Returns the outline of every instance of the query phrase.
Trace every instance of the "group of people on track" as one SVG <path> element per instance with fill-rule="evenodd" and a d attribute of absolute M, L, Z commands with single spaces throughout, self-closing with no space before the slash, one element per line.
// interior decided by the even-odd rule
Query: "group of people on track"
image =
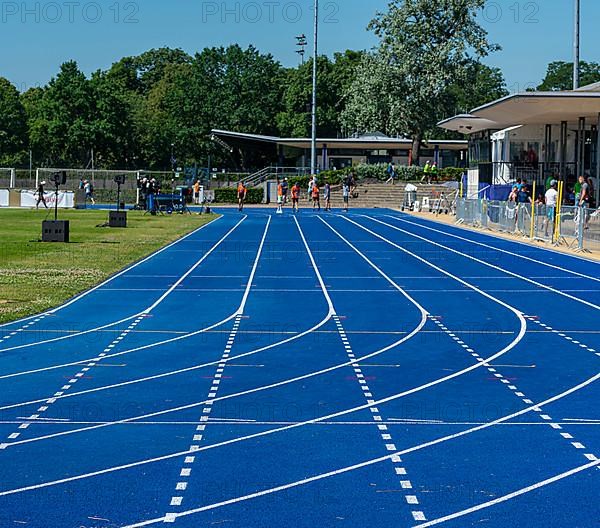
<path fill-rule="evenodd" d="M 299 210 L 301 195 L 301 187 L 297 180 L 291 187 L 288 178 L 278 179 L 277 180 L 277 214 L 282 214 L 285 206 L 288 204 L 291 196 L 292 209 L 296 214 Z M 313 176 L 309 181 L 307 192 L 308 201 L 312 204 L 313 211 L 321 211 L 321 199 L 324 199 L 324 211 L 331 211 L 332 193 L 332 189 L 331 184 L 327 182 L 321 187 L 317 176 Z M 347 212 L 349 208 L 349 201 L 352 190 L 355 185 L 354 176 L 351 174 L 342 181 L 341 186 L 342 196 L 344 205 L 343 209 Z M 248 194 L 248 190 L 244 182 L 240 181 L 237 188 L 238 211 L 242 212 L 244 208 Z"/>

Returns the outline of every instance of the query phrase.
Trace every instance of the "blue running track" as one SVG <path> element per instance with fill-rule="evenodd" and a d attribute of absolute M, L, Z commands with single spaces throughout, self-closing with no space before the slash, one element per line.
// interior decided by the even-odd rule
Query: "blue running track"
<path fill-rule="evenodd" d="M 54 311 L 0 327 L 0 528 L 128 528 L 171 524 L 185 528 L 221 526 L 245 528 L 324 527 L 397 528 L 441 525 L 454 528 L 593 527 L 600 526 L 600 266 L 594 262 L 386 210 L 274 215 L 272 210 L 254 209 L 243 215 L 224 210 L 223 216 Z"/>

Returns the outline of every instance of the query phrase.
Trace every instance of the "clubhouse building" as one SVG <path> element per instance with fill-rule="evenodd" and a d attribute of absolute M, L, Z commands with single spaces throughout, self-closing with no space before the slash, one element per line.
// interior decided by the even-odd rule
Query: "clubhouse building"
<path fill-rule="evenodd" d="M 374 133 L 362 136 L 346 138 L 317 138 L 318 158 L 317 164 L 320 170 L 341 169 L 363 163 L 369 164 L 394 162 L 398 165 L 409 165 L 412 143 L 410 139 L 402 138 L 392 138 L 380 133 Z M 310 164 L 311 138 L 287 138 L 243 133 L 214 129 L 211 134 L 222 147 L 234 149 L 244 157 L 244 166 L 258 169 L 269 166 L 297 168 L 307 168 Z M 421 163 L 436 161 L 440 167 L 465 167 L 468 142 L 464 140 L 430 140 L 424 142 L 421 152 Z"/>
<path fill-rule="evenodd" d="M 571 188 L 579 175 L 586 175 L 595 179 L 595 192 L 599 193 L 600 169 L 600 135 L 600 82 L 571 91 L 516 93 L 481 106 L 466 114 L 457 115 L 438 123 L 441 128 L 462 133 L 468 136 L 468 168 L 470 189 L 477 189 L 477 183 L 500 185 L 514 182 L 519 178 L 542 185 L 551 177 L 564 181 Z"/>

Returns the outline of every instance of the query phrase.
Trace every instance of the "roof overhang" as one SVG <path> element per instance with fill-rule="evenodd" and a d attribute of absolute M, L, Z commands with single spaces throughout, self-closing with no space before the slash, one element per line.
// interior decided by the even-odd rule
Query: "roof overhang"
<path fill-rule="evenodd" d="M 462 114 L 438 123 L 440 127 L 469 134 L 483 130 L 493 130 L 504 129 L 514 125 L 545 124 L 559 124 L 563 121 L 574 124 L 582 117 L 597 122 L 600 111 L 600 91 L 570 91 L 568 92 L 527 92 L 510 95 L 474 109 L 470 114 Z"/>
<path fill-rule="evenodd" d="M 317 138 L 317 148 L 322 149 L 325 147 L 332 149 L 387 150 L 402 149 L 409 149 L 412 145 L 411 139 L 401 138 L 370 137 L 365 137 L 361 138 Z M 271 136 L 266 136 L 215 129 L 210 131 L 217 136 L 224 138 L 229 138 L 247 141 L 254 141 L 279 145 L 287 147 L 302 149 L 311 149 L 311 138 L 282 138 Z M 423 143 L 424 148 L 433 148 L 438 147 L 445 150 L 463 150 L 467 148 L 467 141 L 461 140 L 428 140 Z"/>

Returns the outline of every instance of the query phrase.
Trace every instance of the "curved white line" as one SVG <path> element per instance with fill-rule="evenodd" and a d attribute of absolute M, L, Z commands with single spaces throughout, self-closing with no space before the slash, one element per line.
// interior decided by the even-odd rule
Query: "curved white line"
<path fill-rule="evenodd" d="M 480 246 L 513 256 L 573 275 L 591 280 L 593 281 L 600 282 L 600 278 L 588 275 L 532 258 L 522 254 L 516 253 L 496 247 L 468 238 L 457 235 L 447 231 L 430 227 L 417 222 L 409 221 L 402 217 L 398 217 L 393 215 L 383 215 L 383 216 L 428 230 L 442 234 Z M 505 240 L 508 242 L 513 242 L 510 240 Z M 546 248 L 538 248 L 542 250 Z"/>
<path fill-rule="evenodd" d="M 0 349 L 0 353 L 32 347 L 61 341 L 78 337 L 102 330 L 117 325 L 135 318 L 141 315 L 147 315 L 171 294 L 174 290 L 190 274 L 215 251 L 217 247 L 237 229 L 242 222 L 246 220 L 247 216 L 245 216 L 230 230 L 206 253 L 173 285 L 160 297 L 160 299 L 144 310 L 134 315 L 112 323 L 103 326 L 69 335 L 41 341 L 29 343 L 8 348 Z M 97 290 L 100 286 L 95 288 Z"/>
<path fill-rule="evenodd" d="M 195 230 L 152 253 L 146 257 L 131 265 L 119 272 L 111 276 L 103 282 L 88 290 L 80 294 L 63 304 L 51 310 L 35 315 L 30 316 L 7 323 L 1 324 L 0 328 L 10 325 L 18 324 L 43 315 L 53 314 L 69 306 L 98 289 L 103 287 L 124 274 L 153 258 L 157 255 L 188 238 L 205 228 L 213 224 L 223 217 L 219 216 Z"/>
<path fill-rule="evenodd" d="M 404 296 L 408 299 L 417 307 L 421 314 L 421 320 L 417 327 L 406 336 L 392 344 L 366 356 L 321 370 L 272 384 L 213 399 L 209 401 L 215 402 L 234 398 L 279 387 L 328 373 L 382 354 L 400 345 L 409 340 L 422 330 L 426 323 L 428 314 L 420 304 L 411 297 L 387 275 L 367 258 L 367 262 Z M 293 341 L 311 333 L 325 324 L 336 314 L 333 304 L 312 253 L 300 226 L 295 218 L 298 230 L 312 264 L 323 294 L 328 303 L 328 312 L 324 319 L 317 325 L 302 333 L 282 341 L 225 360 L 225 362 L 231 362 Z M 183 406 L 165 410 L 146 415 L 129 418 L 121 421 L 109 422 L 83 428 L 66 431 L 6 444 L 7 447 L 30 443 L 125 423 L 129 423 L 170 413 L 189 409 L 204 405 L 207 401 L 203 401 Z M 126 382 L 67 394 L 54 399 L 64 399 L 163 378 L 215 365 L 224 361 L 220 360 L 213 362 Z M 0 410 L 7 410 L 46 401 L 48 397 L 34 401 L 24 402 L 3 407 Z M 261 250 L 259 249 L 255 263 L 254 270 L 255 272 Z M 248 292 L 253 280 L 253 272 L 247 286 Z M 240 309 L 242 314 L 246 302 L 243 302 Z M 268 226 L 267 222 L 263 244 Z M 350 244 L 353 249 L 357 250 Z"/>
<path fill-rule="evenodd" d="M 397 455 L 401 456 L 424 449 L 431 446 L 436 445 L 503 423 L 521 415 L 526 414 L 539 407 L 546 406 L 580 390 L 600 379 L 600 374 L 599 374 L 547 400 L 530 406 L 516 413 L 505 416 L 487 424 L 469 429 L 457 434 L 450 435 L 394 453 L 387 454 L 386 456 L 366 461 L 359 464 L 319 475 L 313 477 L 261 492 L 260 495 L 253 495 L 230 500 L 237 502 L 258 496 L 267 495 L 283 490 L 303 485 L 326 478 L 383 462 L 388 460 Z M 0 492 L 0 497 L 36 490 L 107 474 L 166 460 L 183 457 L 199 451 L 185 451 L 105 469 L 89 473 L 58 480 Z M 131 525 L 123 528 L 133 528 L 164 521 L 164 517 L 150 521 L 146 521 L 142 524 Z M 226 441 L 221 443 L 203 447 L 200 451 L 211 449 L 232 443 L 232 441 Z M 219 502 L 219 506 L 212 504 L 212 509 L 225 505 Z M 191 515 L 188 511 L 180 515 Z M 198 513 L 197 509 L 189 512 Z"/>
<path fill-rule="evenodd" d="M 597 310 L 600 310 L 600 306 L 571 295 L 523 276 L 467 254 L 443 245 L 416 234 L 409 232 L 391 224 L 387 223 L 366 215 L 361 215 L 363 217 L 400 232 L 446 250 L 453 253 L 474 261 L 491 268 L 524 281 L 575 301 Z M 357 225 L 361 225 L 344 217 L 343 218 Z"/>
<path fill-rule="evenodd" d="M 505 354 L 520 342 L 525 333 L 526 327 L 526 322 L 525 327 L 522 325 L 518 336 L 505 348 L 493 356 L 479 363 L 455 373 L 390 397 L 369 404 L 346 410 L 326 416 L 295 424 L 234 439 L 214 445 L 201 448 L 203 450 L 215 448 L 300 427 L 310 424 L 317 423 L 372 407 L 374 405 L 390 402 L 440 384 L 482 367 Z M 147 415 L 130 418 L 119 422 L 107 423 L 72 431 L 68 431 L 13 443 L 5 444 L 5 447 L 34 442 L 41 440 L 114 425 L 127 423 L 196 407 L 203 405 L 208 401 L 218 401 L 239 396 L 241 394 L 226 396 L 212 400 L 208 400 L 172 409 L 168 409 Z M 392 284 L 401 291 L 400 287 L 371 261 L 333 228 L 329 226 L 337 235 L 349 245 Z M 357 359 L 355 363 L 379 354 L 387 349 L 383 350 L 364 358 Z M 418 333 L 422 327 L 421 325 L 411 333 L 411 337 Z M 503 305 L 502 301 L 497 300 L 485 293 L 480 292 L 485 296 L 490 298 Z M 245 393 L 258 392 L 262 388 L 257 388 Z M 467 283 L 457 278 L 467 286 Z M 526 321 L 522 318 L 522 324 Z M 475 286 L 470 287 L 476 290 Z M 322 324 L 326 323 L 325 319 Z M 444 271 L 448 275 L 452 275 Z"/>
<path fill-rule="evenodd" d="M 600 466 L 600 459 L 559 474 L 547 479 L 492 500 L 464 510 L 421 524 L 415 526 L 414 528 L 424 528 L 432 526 L 476 512 L 496 505 L 536 490 L 559 481 L 589 469 Z"/>

